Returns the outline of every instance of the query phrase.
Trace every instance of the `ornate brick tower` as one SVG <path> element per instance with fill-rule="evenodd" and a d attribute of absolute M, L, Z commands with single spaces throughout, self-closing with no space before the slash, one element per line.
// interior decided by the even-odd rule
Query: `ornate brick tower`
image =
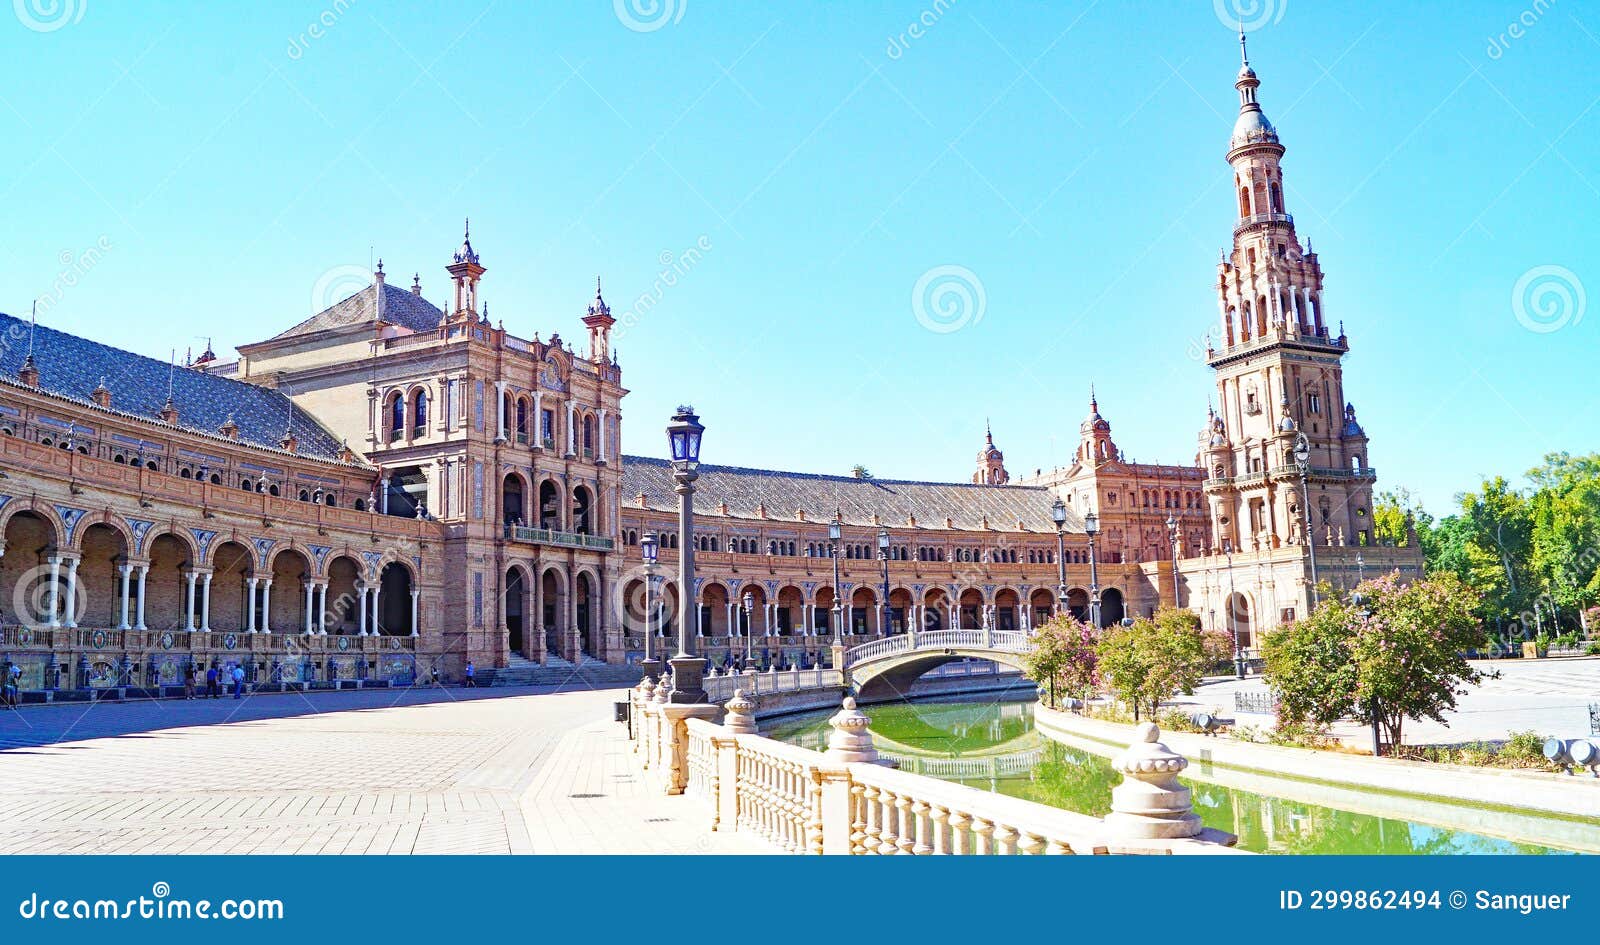
<path fill-rule="evenodd" d="M 977 454 L 977 469 L 972 478 L 974 484 L 1004 485 L 1010 482 L 1010 476 L 1004 465 L 1004 455 L 994 444 L 991 430 L 986 422 L 986 446 Z"/>
<path fill-rule="evenodd" d="M 1236 83 L 1241 105 L 1226 157 L 1232 168 L 1239 209 L 1231 251 L 1219 262 L 1217 288 L 1221 321 L 1219 346 L 1208 345 L 1208 361 L 1216 373 L 1219 407 L 1202 435 L 1202 458 L 1216 547 L 1226 544 L 1235 552 L 1264 551 L 1304 542 L 1300 479 L 1294 456 L 1296 440 L 1303 433 L 1311 450 L 1309 486 L 1313 537 L 1319 545 L 1367 544 L 1372 538 L 1370 503 L 1374 474 L 1367 464 L 1367 441 L 1342 387 L 1342 358 L 1349 348 L 1343 330 L 1331 337 L 1324 318 L 1322 269 L 1309 241 L 1302 247 L 1284 203 L 1281 161 L 1285 149 L 1257 101 L 1258 80 L 1240 35 L 1242 65 Z"/>

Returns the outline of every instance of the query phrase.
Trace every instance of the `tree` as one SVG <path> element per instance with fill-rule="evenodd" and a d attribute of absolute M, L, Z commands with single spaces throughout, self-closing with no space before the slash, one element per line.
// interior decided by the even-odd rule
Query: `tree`
<path fill-rule="evenodd" d="M 1113 693 L 1133 707 L 1136 720 L 1146 707 L 1153 714 L 1161 702 L 1177 692 L 1193 692 L 1207 667 L 1208 654 L 1198 615 L 1186 609 L 1163 608 L 1152 618 L 1138 618 L 1130 624 L 1110 627 L 1103 632 L 1099 645 L 1100 669 Z"/>
<path fill-rule="evenodd" d="M 873 478 L 872 474 L 866 466 L 861 464 L 854 464 L 851 469 L 851 473 L 854 478 L 861 479 L 869 479 Z"/>
<path fill-rule="evenodd" d="M 1280 722 L 1323 727 L 1346 716 L 1357 715 L 1378 723 L 1388 744 L 1400 745 L 1405 720 L 1427 718 L 1446 725 L 1444 714 L 1455 707 L 1457 695 L 1488 676 L 1472 667 L 1463 654 L 1480 643 L 1481 626 L 1475 614 L 1479 595 L 1453 575 L 1444 574 L 1403 585 L 1394 574 L 1362 583 L 1349 598 L 1328 600 L 1312 616 L 1265 636 L 1262 649 L 1268 680 L 1280 694 Z"/>
<path fill-rule="evenodd" d="M 1052 708 L 1056 706 L 1058 693 L 1070 697 L 1086 697 L 1099 686 L 1097 642 L 1097 635 L 1093 627 L 1067 614 L 1061 614 L 1036 627 L 1031 638 L 1033 648 L 1026 657 L 1028 677 L 1046 688 L 1048 703 Z"/>

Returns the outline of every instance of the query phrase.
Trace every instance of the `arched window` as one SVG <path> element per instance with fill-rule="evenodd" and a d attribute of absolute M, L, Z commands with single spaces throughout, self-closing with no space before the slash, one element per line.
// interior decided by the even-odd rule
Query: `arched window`
<path fill-rule="evenodd" d="M 388 412 L 390 417 L 389 434 L 390 443 L 403 438 L 405 427 L 405 403 L 402 395 L 396 393 L 391 399 Z"/>
<path fill-rule="evenodd" d="M 582 448 L 585 457 L 593 457 L 594 453 L 594 416 L 586 413 L 582 422 Z"/>
<path fill-rule="evenodd" d="M 428 396 L 426 390 L 418 390 L 413 397 L 413 436 L 425 435 L 428 421 Z"/>
<path fill-rule="evenodd" d="M 1271 213 L 1283 213 L 1283 202 L 1281 188 L 1280 184 L 1275 181 L 1270 184 Z"/>
<path fill-rule="evenodd" d="M 515 406 L 515 433 L 517 442 L 524 444 L 528 443 L 529 429 L 529 406 L 527 400 L 517 399 Z"/>
<path fill-rule="evenodd" d="M 1250 205 L 1248 188 L 1240 186 L 1239 191 L 1239 212 L 1241 218 L 1250 216 Z"/>

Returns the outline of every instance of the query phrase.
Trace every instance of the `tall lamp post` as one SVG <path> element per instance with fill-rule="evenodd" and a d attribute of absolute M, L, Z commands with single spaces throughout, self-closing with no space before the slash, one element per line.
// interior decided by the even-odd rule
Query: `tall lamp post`
<path fill-rule="evenodd" d="M 1229 629 L 1233 648 L 1236 677 L 1242 680 L 1245 676 L 1244 661 L 1237 628 L 1236 599 L 1230 539 L 1223 539 L 1223 549 L 1227 562 L 1229 597 L 1227 601 L 1227 611 L 1229 618 Z"/>
<path fill-rule="evenodd" d="M 1099 530 L 1098 514 L 1091 510 L 1085 517 L 1084 524 L 1088 544 L 1090 571 L 1090 613 L 1092 626 L 1098 629 L 1102 626 L 1100 610 L 1101 604 L 1097 570 L 1096 536 Z"/>
<path fill-rule="evenodd" d="M 1183 607 L 1179 579 L 1178 557 L 1179 545 L 1179 525 L 1174 512 L 1170 512 L 1166 523 L 1168 531 L 1171 550 L 1171 567 L 1174 596 L 1174 606 L 1179 608 Z"/>
<path fill-rule="evenodd" d="M 891 612 L 889 598 L 889 574 L 888 563 L 889 559 L 890 535 L 886 528 L 880 528 L 877 538 L 878 546 L 878 555 L 880 560 L 882 572 L 882 585 L 883 597 L 881 611 L 881 623 L 880 627 L 881 635 L 886 636 L 892 632 Z"/>
<path fill-rule="evenodd" d="M 1381 707 L 1379 701 L 1375 698 L 1370 698 L 1366 707 L 1369 716 L 1372 738 L 1373 756 L 1382 756 L 1382 746 L 1379 721 Z M 1367 595 L 1358 592 L 1352 596 L 1351 601 L 1356 610 L 1357 616 L 1365 623 L 1372 617 L 1372 610 Z"/>
<path fill-rule="evenodd" d="M 1310 446 L 1308 437 L 1302 432 L 1297 435 L 1294 448 L 1294 455 L 1302 486 L 1302 500 L 1311 574 L 1311 608 L 1313 612 L 1320 603 L 1319 594 L 1317 586 L 1318 580 L 1315 550 L 1316 541 L 1312 529 L 1312 523 L 1309 496 Z"/>
<path fill-rule="evenodd" d="M 833 592 L 832 617 L 835 643 L 842 645 L 844 633 L 844 620 L 839 577 L 839 548 L 842 535 L 842 515 L 837 508 L 835 518 L 829 525 L 830 555 L 832 560 L 833 582 L 832 588 Z"/>
<path fill-rule="evenodd" d="M 744 620 L 744 625 L 743 629 L 746 640 L 745 668 L 750 668 L 753 662 L 753 624 L 752 620 L 753 592 L 747 591 L 742 595 L 741 603 Z"/>
<path fill-rule="evenodd" d="M 1056 528 L 1057 538 L 1057 552 L 1056 559 L 1058 567 L 1057 615 L 1067 613 L 1067 589 L 1065 572 L 1064 529 L 1067 518 L 1067 507 L 1058 495 L 1051 508 L 1051 516 Z"/>
<path fill-rule="evenodd" d="M 658 558 L 658 543 L 654 533 L 646 533 L 640 540 L 641 552 L 644 563 L 645 575 L 645 592 L 644 609 L 645 617 L 644 640 L 644 654 L 640 664 L 646 678 L 651 678 L 659 675 L 663 667 L 663 662 L 652 657 L 652 637 L 657 633 L 659 616 L 655 609 L 654 588 Z"/>
<path fill-rule="evenodd" d="M 703 680 L 706 660 L 695 655 L 693 631 L 698 627 L 695 611 L 693 508 L 694 483 L 698 476 L 699 455 L 704 428 L 690 406 L 680 406 L 667 428 L 676 493 L 679 497 L 679 598 L 678 653 L 670 659 L 673 679 L 668 698 L 669 703 L 699 704 L 707 701 Z"/>

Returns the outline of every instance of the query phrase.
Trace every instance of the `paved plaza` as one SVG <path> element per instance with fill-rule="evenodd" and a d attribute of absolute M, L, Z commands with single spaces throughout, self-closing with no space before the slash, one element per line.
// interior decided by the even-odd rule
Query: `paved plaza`
<path fill-rule="evenodd" d="M 262 695 L 236 700 L 31 707 L 0 715 L 0 828 L 8 853 L 276 853 L 287 854 L 724 853 L 760 851 L 705 829 L 706 812 L 692 801 L 652 792 L 632 765 L 624 726 L 610 720 L 612 705 L 625 691 L 437 690 Z"/>
<path fill-rule="evenodd" d="M 1546 735 L 1574 737 L 1588 734 L 1588 704 L 1600 702 L 1600 658 L 1572 658 L 1539 660 L 1499 660 L 1474 663 L 1480 668 L 1498 671 L 1501 675 L 1459 697 L 1457 710 L 1448 717 L 1448 727 L 1431 721 L 1406 721 L 1405 740 L 1408 744 L 1437 744 L 1504 739 L 1510 732 L 1531 730 Z M 1257 677 L 1243 681 L 1221 680 L 1202 686 L 1193 697 L 1179 697 L 1182 701 L 1217 707 L 1225 714 L 1232 715 L 1234 691 L 1264 692 L 1266 683 Z M 1339 726 L 1336 733 L 1358 739 L 1368 737 L 1364 728 L 1352 725 Z M 1241 724 L 1270 725 L 1270 716 L 1239 715 Z"/>

